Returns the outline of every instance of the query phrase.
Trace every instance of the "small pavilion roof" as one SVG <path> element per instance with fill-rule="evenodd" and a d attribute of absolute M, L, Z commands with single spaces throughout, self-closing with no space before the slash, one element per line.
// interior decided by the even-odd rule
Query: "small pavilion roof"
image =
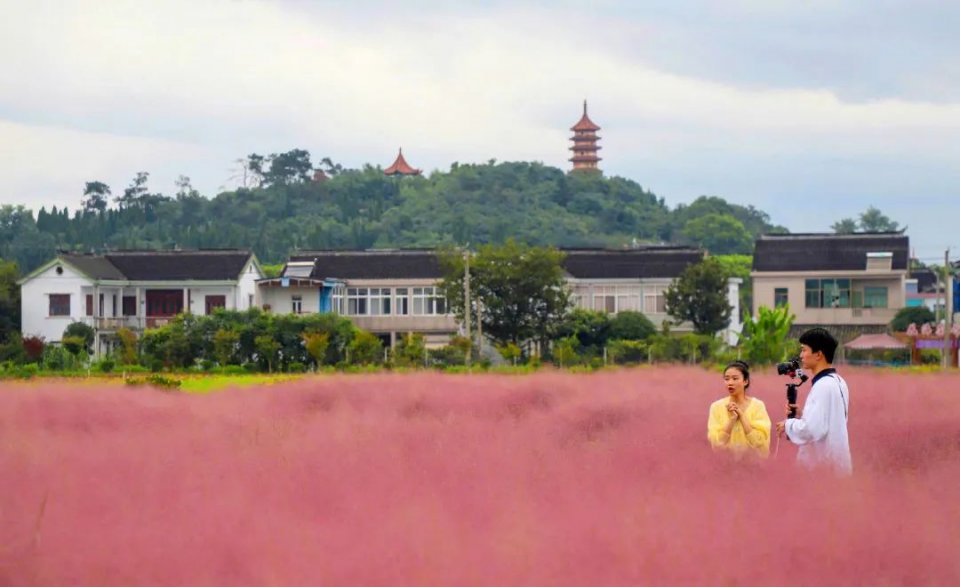
<path fill-rule="evenodd" d="M 421 175 L 421 169 L 415 169 L 406 162 L 402 152 L 402 148 L 400 148 L 397 158 L 391 166 L 384 170 L 384 174 L 389 176 L 398 175 Z"/>

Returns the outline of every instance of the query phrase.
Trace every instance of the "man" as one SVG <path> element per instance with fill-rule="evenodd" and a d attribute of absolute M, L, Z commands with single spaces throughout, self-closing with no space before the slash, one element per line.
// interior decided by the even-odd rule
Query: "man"
<path fill-rule="evenodd" d="M 800 360 L 802 368 L 813 377 L 812 385 L 800 417 L 787 419 L 776 424 L 778 434 L 785 434 L 790 441 L 799 446 L 797 462 L 810 468 L 829 466 L 838 474 L 847 475 L 853 473 L 847 426 L 849 411 L 849 391 L 846 383 L 832 367 L 838 343 L 828 331 L 822 328 L 814 328 L 805 332 L 800 338 L 801 347 Z"/>

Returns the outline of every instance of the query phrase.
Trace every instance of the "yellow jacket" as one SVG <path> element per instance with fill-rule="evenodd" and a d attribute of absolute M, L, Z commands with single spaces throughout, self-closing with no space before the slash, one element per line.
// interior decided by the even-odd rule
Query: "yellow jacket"
<path fill-rule="evenodd" d="M 761 457 L 767 457 L 769 453 L 771 422 L 764 405 L 762 401 L 753 397 L 741 417 L 748 419 L 752 430 L 749 436 L 745 434 L 742 425 L 738 422 L 734 426 L 728 438 L 724 429 L 731 418 L 725 406 L 730 402 L 730 398 L 723 398 L 712 403 L 710 407 L 707 431 L 709 440 L 714 449 L 726 449 L 740 452 L 750 449 Z"/>

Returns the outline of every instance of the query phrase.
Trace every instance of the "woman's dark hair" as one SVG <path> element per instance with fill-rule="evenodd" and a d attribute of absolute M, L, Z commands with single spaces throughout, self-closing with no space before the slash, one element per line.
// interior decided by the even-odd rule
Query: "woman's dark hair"
<path fill-rule="evenodd" d="M 736 360 L 727 365 L 724 370 L 724 374 L 728 370 L 732 368 L 736 369 L 740 371 L 745 381 L 744 389 L 748 389 L 750 382 L 749 365 L 744 361 L 740 360 Z"/>

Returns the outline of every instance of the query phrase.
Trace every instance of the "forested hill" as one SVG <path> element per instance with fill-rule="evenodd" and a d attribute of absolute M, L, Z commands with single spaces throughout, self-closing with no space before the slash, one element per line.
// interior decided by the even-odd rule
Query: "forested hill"
<path fill-rule="evenodd" d="M 702 197 L 692 204 L 673 208 L 632 180 L 586 173 L 571 174 L 539 163 L 515 162 L 453 165 L 450 170 L 421 177 L 386 178 L 379 167 L 345 170 L 326 161 L 326 179 L 315 182 L 307 151 L 297 150 L 269 157 L 252 156 L 244 161 L 249 187 L 222 193 L 211 199 L 202 196 L 182 177 L 176 194 L 168 195 L 150 192 L 148 173 L 141 173 L 119 194 L 97 180 L 78 187 L 77 210 L 29 210 L 19 205 L 0 208 L 0 258 L 17 261 L 25 273 L 51 257 L 57 248 L 87 251 L 128 248 L 205 248 L 252 247 L 262 262 L 281 262 L 292 249 L 399 247 L 429 247 L 451 243 L 487 243 L 513 237 L 530 243 L 564 246 L 621 246 L 636 243 L 687 243 L 701 245 L 715 253 L 750 253 L 756 234 L 784 229 L 770 225 L 768 215 L 751 207 L 736 206 L 716 197 Z"/>

